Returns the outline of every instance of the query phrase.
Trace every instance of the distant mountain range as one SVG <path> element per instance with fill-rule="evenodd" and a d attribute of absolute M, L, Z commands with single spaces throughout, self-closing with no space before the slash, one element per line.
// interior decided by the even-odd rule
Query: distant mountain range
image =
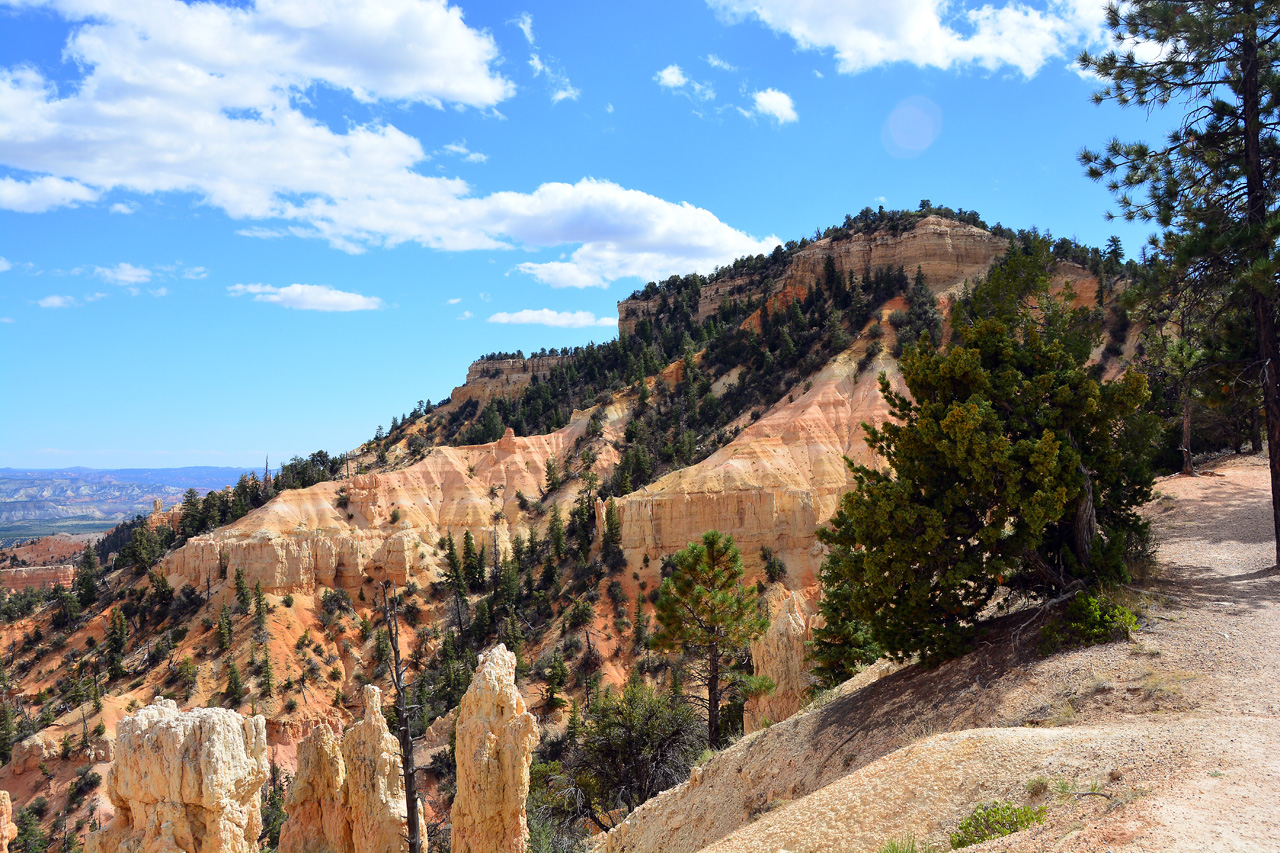
<path fill-rule="evenodd" d="M 121 521 L 151 510 L 154 499 L 159 498 L 167 505 L 178 501 L 187 488 L 195 488 L 202 493 L 232 485 L 248 469 L 225 467 L 194 466 L 178 468 L 95 469 L 80 467 L 57 469 L 28 469 L 0 468 L 0 542 L 62 532 L 82 533 L 108 529 Z"/>

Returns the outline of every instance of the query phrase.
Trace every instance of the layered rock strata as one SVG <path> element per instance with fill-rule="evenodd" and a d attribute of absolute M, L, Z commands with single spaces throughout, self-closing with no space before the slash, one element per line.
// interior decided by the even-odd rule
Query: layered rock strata
<path fill-rule="evenodd" d="M 747 733 L 758 730 L 766 725 L 787 719 L 799 710 L 813 682 L 806 664 L 808 650 L 806 644 L 812 635 L 810 616 L 803 595 L 775 585 L 765 596 L 771 623 L 765 633 L 749 645 L 755 674 L 768 676 L 776 685 L 771 693 L 749 700 L 744 710 L 744 726 Z"/>
<path fill-rule="evenodd" d="M 407 804 L 399 743 L 389 730 L 381 709 L 381 690 L 372 686 L 364 687 L 365 717 L 345 732 L 340 743 L 328 726 L 317 726 L 299 746 L 297 771 L 286 801 L 287 820 L 281 829 L 279 853 L 392 853 L 407 850 Z"/>
<path fill-rule="evenodd" d="M 536 724 L 515 684 L 516 656 L 500 644 L 481 655 L 473 680 L 462 700 L 456 732 L 457 791 L 452 808 L 452 853 L 525 853 L 527 846 L 526 800 L 529 788 L 529 768 L 538 737 Z"/>
<path fill-rule="evenodd" d="M 180 713 L 172 700 L 160 700 L 117 724 L 117 756 L 107 776 L 106 792 L 116 811 L 111 823 L 88 837 L 86 853 L 256 853 L 261 829 L 260 790 L 268 775 L 265 722 L 262 716 L 246 718 L 231 710 L 204 708 Z"/>

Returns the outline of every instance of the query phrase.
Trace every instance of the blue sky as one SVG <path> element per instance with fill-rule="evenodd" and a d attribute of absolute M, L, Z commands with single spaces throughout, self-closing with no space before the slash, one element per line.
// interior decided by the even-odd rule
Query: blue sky
<path fill-rule="evenodd" d="M 642 3 L 446 3 L 441 0 L 280 0 L 219 4 L 153 0 L 0 0 L 0 467 L 253 465 L 319 449 L 348 450 L 420 400 L 445 398 L 473 359 L 488 351 L 574 345 L 615 336 L 616 302 L 649 279 L 713 267 L 838 222 L 867 205 L 914 208 L 920 200 L 977 210 L 991 223 L 1043 229 L 1098 245 L 1114 232 L 1134 254 L 1149 228 L 1104 220 L 1110 196 L 1083 176 L 1074 154 L 1111 137 L 1157 139 L 1166 119 L 1089 102 L 1097 83 L 1073 69 L 1074 54 L 1103 44 L 1101 3 L 1090 0 L 973 3 L 936 0 L 719 0 Z"/>

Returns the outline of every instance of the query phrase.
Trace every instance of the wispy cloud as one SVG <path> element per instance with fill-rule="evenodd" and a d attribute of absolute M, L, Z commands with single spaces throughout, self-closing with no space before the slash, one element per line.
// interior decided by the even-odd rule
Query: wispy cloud
<path fill-rule="evenodd" d="M 446 300 L 446 304 L 451 305 L 455 305 L 460 303 L 463 299 L 455 297 L 450 299 Z"/>
<path fill-rule="evenodd" d="M 0 273 L 10 270 L 13 264 L 3 257 L 0 257 Z"/>
<path fill-rule="evenodd" d="M 714 54 L 710 54 L 705 57 L 705 61 L 714 68 L 730 72 L 737 72 L 737 67 L 727 62 Z"/>
<path fill-rule="evenodd" d="M 95 267 L 95 274 L 107 282 L 122 286 L 144 284 L 152 280 L 152 273 L 149 269 L 132 265 L 126 262 L 122 262 L 113 267 Z"/>
<path fill-rule="evenodd" d="M 487 322 L 502 324 L 533 324 L 564 328 L 607 327 L 617 326 L 617 317 L 604 317 L 598 318 L 591 312 L 585 311 L 563 312 L 550 309 L 525 309 L 517 312 L 499 312 L 489 317 Z"/>
<path fill-rule="evenodd" d="M 661 87 L 686 96 L 695 101 L 709 101 L 715 98 L 714 88 L 708 83 L 702 83 L 691 79 L 679 65 L 671 64 L 660 70 L 653 78 Z"/>
<path fill-rule="evenodd" d="M 0 317 L 0 323 L 7 324 L 11 324 L 16 322 L 13 318 L 5 316 L 6 317 Z"/>
<path fill-rule="evenodd" d="M 95 302 L 108 297 L 108 293 L 98 292 L 83 297 L 83 301 L 87 303 Z"/>
<path fill-rule="evenodd" d="M 380 298 L 335 289 L 326 285 L 294 284 L 284 287 L 261 284 L 238 284 L 227 287 L 231 296 L 252 295 L 255 301 L 275 304 L 294 309 L 333 312 L 344 312 L 380 309 L 385 305 Z"/>
<path fill-rule="evenodd" d="M 488 160 L 488 156 L 482 153 L 472 151 L 468 148 L 465 139 L 459 142 L 446 144 L 443 148 L 448 153 L 461 157 L 468 162 L 479 163 L 483 163 Z"/>
<path fill-rule="evenodd" d="M 73 297 L 62 295 L 50 295 L 36 301 L 36 303 L 40 308 L 53 309 L 68 308 L 75 307 L 77 303 Z"/>
<path fill-rule="evenodd" d="M 509 21 L 521 30 L 529 44 L 533 45 L 535 41 L 533 33 L 533 22 L 532 15 L 528 12 L 524 12 L 515 19 Z"/>
<path fill-rule="evenodd" d="M 469 311 L 465 311 L 456 318 L 459 320 L 467 320 L 471 319 L 474 315 Z"/>
<path fill-rule="evenodd" d="M 139 209 L 137 204 L 129 203 L 113 203 L 109 209 L 109 213 L 128 215 L 135 213 Z"/>
<path fill-rule="evenodd" d="M 203 279 L 207 277 L 209 271 L 204 266 L 198 266 L 185 269 L 182 273 L 183 279 L 196 280 Z"/>

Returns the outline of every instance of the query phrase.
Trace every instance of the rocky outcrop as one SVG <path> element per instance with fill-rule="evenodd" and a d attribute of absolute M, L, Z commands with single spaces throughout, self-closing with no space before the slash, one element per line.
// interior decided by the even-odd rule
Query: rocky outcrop
<path fill-rule="evenodd" d="M 499 546 L 510 549 L 512 537 L 532 523 L 520 507 L 519 493 L 536 500 L 541 494 L 547 459 L 553 455 L 562 462 L 573 454 L 589 418 L 577 412 L 570 425 L 546 436 L 507 437 L 485 445 L 433 448 L 424 460 L 399 471 L 363 475 L 286 492 L 233 524 L 194 538 L 165 558 L 161 568 L 177 587 L 187 582 L 203 590 L 208 580 L 216 586 L 220 577 L 220 560 L 225 560 L 231 574 L 242 568 L 250 588 L 259 582 L 268 594 L 313 594 L 318 586 L 357 589 L 366 577 L 392 580 L 401 586 L 411 577 L 424 586 L 439 577 L 445 554 L 436 547 L 439 539 L 450 532 L 459 541 L 467 530 L 480 542 L 491 543 L 496 532 Z M 621 439 L 624 413 L 620 407 L 609 407 L 605 421 L 605 442 L 599 449 L 594 471 L 606 477 L 620 457 L 613 445 Z M 574 499 L 576 482 L 557 491 L 555 500 L 566 504 Z M 339 489 L 343 489 L 347 505 L 339 507 Z"/>
<path fill-rule="evenodd" d="M 452 853 L 525 853 L 527 846 L 526 800 L 529 788 L 529 766 L 538 737 L 536 724 L 515 684 L 516 657 L 501 644 L 481 655 L 475 675 L 461 703 L 456 736 L 457 790 L 452 809 Z"/>
<path fill-rule="evenodd" d="M 40 734 L 33 734 L 14 744 L 12 750 L 10 766 L 15 774 L 21 774 L 37 770 L 42 763 L 56 759 L 59 754 L 59 746 Z"/>
<path fill-rule="evenodd" d="M 350 853 L 353 848 L 349 821 L 344 800 L 346 772 L 339 742 L 328 725 L 319 725 L 298 745 L 296 773 L 286 799 L 285 807 L 288 818 L 280 830 L 279 853 Z"/>
<path fill-rule="evenodd" d="M 748 701 L 744 710 L 744 724 L 747 734 L 770 724 L 787 719 L 799 710 L 813 681 L 806 666 L 807 642 L 812 634 L 808 610 L 802 595 L 775 585 L 765 596 L 771 623 L 765 633 L 749 645 L 755 674 L 769 677 L 775 684 L 773 692 Z"/>
<path fill-rule="evenodd" d="M 543 356 L 541 357 L 504 359 L 483 359 L 473 362 L 468 369 L 465 383 L 453 389 L 449 401 L 456 405 L 473 399 L 483 403 L 497 397 L 509 397 L 521 393 L 535 378 L 546 379 L 554 368 L 563 360 L 563 356 Z"/>
<path fill-rule="evenodd" d="M 255 853 L 262 827 L 259 792 L 268 775 L 264 717 L 247 718 L 227 709 L 203 708 L 180 713 L 172 700 L 160 700 L 117 724 L 117 756 L 107 776 L 107 793 L 116 813 L 107 827 L 89 836 L 86 849 L 88 853 Z"/>
<path fill-rule="evenodd" d="M 288 819 L 281 829 L 279 853 L 391 853 L 406 850 L 407 806 L 399 744 L 388 728 L 381 707 L 381 690 L 372 686 L 364 687 L 365 717 L 347 730 L 340 744 L 328 726 L 317 726 L 299 746 L 297 771 L 286 801 Z"/>
<path fill-rule="evenodd" d="M 17 828 L 13 821 L 13 813 L 10 795 L 7 791 L 0 790 L 0 853 L 6 853 L 9 843 L 17 837 Z"/>
<path fill-rule="evenodd" d="M 839 274 L 862 277 L 867 269 L 903 267 L 909 275 L 921 267 L 933 291 L 940 292 L 987 271 L 992 261 L 1007 249 L 1007 241 L 979 228 L 954 221 L 931 216 L 921 220 L 912 230 L 895 234 L 888 231 L 856 235 L 840 240 L 825 238 L 814 242 L 797 252 L 780 280 L 767 283 L 751 276 L 725 277 L 704 285 L 700 291 L 697 315 L 699 322 L 715 315 L 724 300 L 764 295 L 766 285 L 773 291 L 789 287 L 804 289 L 821 280 L 827 258 L 831 257 Z M 631 334 L 640 320 L 655 315 L 661 303 L 661 296 L 652 299 L 630 298 L 618 303 L 620 334 Z"/>

